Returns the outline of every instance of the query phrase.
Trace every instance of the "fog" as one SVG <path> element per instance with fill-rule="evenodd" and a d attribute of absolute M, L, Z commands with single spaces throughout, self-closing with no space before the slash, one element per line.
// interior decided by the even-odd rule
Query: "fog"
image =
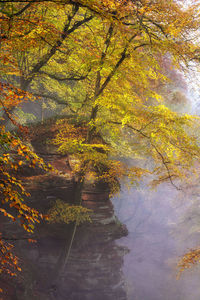
<path fill-rule="evenodd" d="M 152 191 L 146 186 L 137 189 L 133 188 L 128 191 L 124 186 L 119 196 L 113 199 L 116 214 L 122 223 L 126 224 L 129 232 L 128 236 L 119 240 L 118 243 L 129 248 L 130 252 L 125 255 L 123 271 L 125 277 L 128 300 L 200 300 L 200 287 L 199 283 L 200 267 L 195 267 L 191 270 L 185 271 L 179 280 L 176 279 L 177 273 L 177 263 L 181 255 L 185 253 L 189 248 L 200 245 L 200 237 L 198 233 L 189 238 L 189 223 L 187 230 L 182 231 L 181 229 L 183 218 L 194 201 L 189 196 L 177 191 L 169 184 L 162 184 L 156 191 Z"/>
<path fill-rule="evenodd" d="M 152 190 L 147 184 L 142 184 L 137 188 L 133 188 L 129 189 L 124 185 L 119 195 L 112 199 L 116 215 L 123 224 L 126 224 L 128 231 L 128 236 L 118 240 L 118 244 L 129 248 L 130 252 L 124 256 L 124 262 L 123 271 L 126 284 L 127 300 L 200 300 L 200 266 L 195 266 L 191 269 L 184 271 L 178 281 L 177 278 L 178 271 L 177 264 L 181 256 L 190 249 L 200 246 L 200 226 L 199 183 L 197 182 L 181 191 L 177 191 L 170 183 L 162 183 L 156 190 Z M 190 101 L 190 109 L 188 105 L 188 112 L 196 115 L 200 115 L 200 89 L 198 84 L 199 80 L 198 70 L 193 68 L 189 74 L 185 78 L 188 88 L 187 97 Z"/>

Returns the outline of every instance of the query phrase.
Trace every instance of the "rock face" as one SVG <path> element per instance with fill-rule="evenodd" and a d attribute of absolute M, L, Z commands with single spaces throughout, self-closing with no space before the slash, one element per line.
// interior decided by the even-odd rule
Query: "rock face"
<path fill-rule="evenodd" d="M 94 202 L 90 201 L 86 201 L 85 206 L 93 209 L 92 223 L 80 226 L 77 230 L 72 250 L 65 268 L 63 275 L 63 282 L 67 282 L 66 291 L 69 300 L 89 300 L 98 299 L 96 300 L 126 299 L 126 294 L 124 290 L 124 286 L 123 275 L 120 270 L 123 264 L 123 256 L 128 250 L 124 248 L 116 245 L 115 240 L 127 234 L 126 229 L 120 224 L 119 224 L 114 216 L 112 205 L 110 201 L 98 201 Z"/>
<path fill-rule="evenodd" d="M 79 226 L 74 230 L 75 224 L 39 224 L 32 238 L 37 238 L 37 243 L 31 244 L 27 242 L 28 235 L 20 229 L 16 232 L 16 224 L 15 227 L 6 220 L 3 227 L 4 235 L 17 240 L 14 242 L 17 255 L 21 258 L 21 265 L 23 270 L 14 281 L 9 280 L 9 292 L 4 299 L 13 300 L 81 300 L 123 300 L 127 299 L 124 284 L 123 275 L 121 269 L 123 265 L 123 257 L 127 253 L 127 249 L 117 245 L 116 240 L 127 234 L 126 228 L 120 224 L 114 215 L 113 207 L 108 197 L 108 193 L 100 189 L 91 191 L 87 189 L 83 194 L 83 205 L 93 210 L 91 223 L 85 223 Z M 52 161 L 58 169 L 62 168 L 63 175 L 56 175 L 38 174 L 24 178 L 28 189 L 31 193 L 30 205 L 35 207 L 45 213 L 56 199 L 60 199 L 67 202 L 73 202 L 74 190 L 74 186 L 69 174 L 67 167 L 65 172 L 65 157 L 58 156 L 54 155 L 48 155 L 48 161 Z M 2 282 L 6 286 L 5 282 L 7 278 L 2 278 Z M 7 288 L 3 288 L 5 293 Z"/>

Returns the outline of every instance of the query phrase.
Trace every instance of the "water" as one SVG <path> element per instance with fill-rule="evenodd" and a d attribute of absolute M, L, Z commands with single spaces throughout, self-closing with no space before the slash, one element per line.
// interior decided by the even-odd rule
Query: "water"
<path fill-rule="evenodd" d="M 198 232 L 198 225 L 200 230 L 200 225 L 193 223 L 192 206 L 194 211 L 198 202 L 198 198 L 189 194 L 177 192 L 170 184 L 162 184 L 155 192 L 146 187 L 136 189 L 133 188 L 128 191 L 126 188 L 122 189 L 120 195 L 112 200 L 115 208 L 115 212 L 122 223 L 126 224 L 127 228 L 129 232 L 128 236 L 118 240 L 118 244 L 128 247 L 130 251 L 124 258 L 123 272 L 126 284 L 127 300 L 200 300 L 200 286 L 199 282 L 200 268 L 196 267 L 190 270 L 185 271 L 179 280 L 176 280 L 177 270 L 176 266 L 180 256 L 190 248 L 200 245 L 200 237 Z M 191 226 L 193 226 L 194 231 L 191 235 Z"/>

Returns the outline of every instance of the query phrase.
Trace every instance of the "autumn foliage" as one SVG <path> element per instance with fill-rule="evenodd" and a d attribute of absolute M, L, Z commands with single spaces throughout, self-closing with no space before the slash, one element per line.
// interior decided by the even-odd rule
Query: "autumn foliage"
<path fill-rule="evenodd" d="M 2 113 L 0 139 L 0 181 L 1 205 L 0 212 L 14 222 L 18 220 L 23 228 L 31 234 L 35 224 L 42 218 L 41 214 L 24 203 L 24 198 L 29 196 L 20 180 L 16 176 L 19 169 L 25 165 L 49 169 L 39 157 L 27 147 L 24 141 L 13 132 L 6 130 L 5 124 L 9 119 L 24 136 L 28 134 L 27 128 L 19 124 L 14 109 L 25 102 L 42 100 L 53 101 L 55 111 L 62 105 L 61 113 L 70 117 L 70 121 L 63 120 L 57 123 L 59 130 L 53 142 L 60 153 L 72 155 L 76 163 L 73 170 L 75 178 L 79 185 L 81 196 L 81 188 L 88 174 L 97 180 L 106 182 L 114 193 L 119 187 L 118 183 L 119 178 L 128 177 L 132 183 L 138 183 L 144 174 L 154 174 L 153 186 L 167 180 L 178 189 L 185 180 L 192 181 L 192 175 L 199 176 L 196 164 L 200 158 L 199 138 L 192 133 L 199 131 L 199 118 L 174 112 L 165 106 L 162 98 L 155 86 L 155 81 L 165 85 L 169 81 L 162 67 L 163 58 L 167 57 L 172 68 L 186 69 L 190 61 L 199 61 L 199 47 L 197 42 L 199 33 L 199 5 L 193 3 L 190 8 L 182 5 L 180 1 L 151 0 L 103 0 L 99 1 L 76 0 L 42 1 L 1 1 L 0 24 L 0 70 L 1 74 L 0 85 L 0 106 Z M 2 270 L 14 275 L 18 260 L 11 252 L 12 246 L 0 239 Z M 140 167 L 136 164 L 131 166 L 124 161 L 124 157 L 151 161 L 151 167 Z"/>
<path fill-rule="evenodd" d="M 177 278 L 179 279 L 183 271 L 190 269 L 195 266 L 200 262 L 200 250 L 199 248 L 197 249 L 192 249 L 185 254 L 181 258 L 178 264 L 178 273 Z"/>
<path fill-rule="evenodd" d="M 47 166 L 42 159 L 37 156 L 17 135 L 6 130 L 4 124 L 4 118 L 3 116 L 0 128 L 0 154 L 1 152 L 0 161 L 0 195 L 1 206 L 0 211 L 4 216 L 8 218 L 13 222 L 19 223 L 27 232 L 32 233 L 34 229 L 35 223 L 39 223 L 44 217 L 37 210 L 32 208 L 25 204 L 24 199 L 31 195 L 26 191 L 22 182 L 18 177 L 18 171 L 25 165 L 34 168 L 36 165 L 45 170 L 50 170 L 50 166 Z M 0 83 L 1 106 L 4 114 L 20 132 L 22 136 L 26 136 L 28 132 L 26 127 L 20 125 L 15 117 L 10 114 L 10 110 L 18 105 L 23 101 L 26 101 L 30 99 L 30 95 L 20 89 L 5 83 Z M 5 272 L 12 276 L 16 275 L 16 271 L 20 271 L 21 269 L 18 265 L 18 258 L 12 253 L 13 245 L 7 241 L 5 237 L 0 236 L 0 272 Z"/>
<path fill-rule="evenodd" d="M 4 126 L 1 126 L 0 140 L 1 146 L 0 171 L 1 171 L 0 182 L 1 204 L 0 212 L 6 217 L 7 217 L 13 222 L 20 223 L 21 225 L 27 232 L 32 233 L 36 222 L 39 223 L 43 216 L 35 209 L 29 207 L 24 201 L 24 197 L 26 198 L 30 196 L 26 191 L 21 181 L 17 177 L 18 169 L 27 164 L 31 167 L 34 168 L 36 164 L 43 169 L 49 169 L 40 158 L 25 145 L 21 141 L 18 137 L 5 130 Z M 11 250 L 14 247 L 4 239 L 0 237 L 1 241 L 1 254 L 0 258 L 2 267 L 1 271 L 5 271 L 12 275 L 15 274 L 14 270 L 20 270 L 17 264 L 18 261 L 16 256 L 14 256 Z"/>

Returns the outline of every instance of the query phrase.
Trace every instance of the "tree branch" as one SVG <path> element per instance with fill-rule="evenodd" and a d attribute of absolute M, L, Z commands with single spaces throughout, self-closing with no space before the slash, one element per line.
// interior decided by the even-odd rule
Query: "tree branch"
<path fill-rule="evenodd" d="M 168 164 L 170 162 L 166 162 L 163 155 L 158 149 L 152 142 L 149 136 L 143 133 L 141 130 L 134 127 L 129 124 L 125 124 L 124 126 L 126 126 L 131 129 L 137 132 L 141 135 L 149 140 L 151 145 L 155 150 L 160 157 L 162 162 L 164 166 L 167 171 L 168 175 L 168 177 L 171 183 L 177 190 L 181 190 L 180 188 L 175 185 L 172 179 L 173 176 L 175 176 L 171 174 L 169 169 Z M 119 124 L 117 125 L 122 125 L 122 123 L 121 122 L 111 121 L 108 123 Z"/>
<path fill-rule="evenodd" d="M 61 35 L 61 38 L 57 40 L 53 46 L 48 53 L 45 54 L 33 67 L 31 71 L 28 75 L 27 78 L 24 79 L 24 83 L 22 87 L 23 89 L 27 89 L 27 88 L 32 81 L 35 76 L 45 64 L 49 63 L 48 62 L 52 57 L 58 50 L 60 48 L 67 36 L 76 30 L 82 25 L 85 23 L 90 21 L 93 17 L 93 16 L 86 17 L 86 16 L 80 21 L 74 23 L 74 25 L 70 28 L 69 29 L 72 20 L 78 11 L 79 7 L 75 4 L 71 15 L 68 16 Z"/>
<path fill-rule="evenodd" d="M 67 106 L 67 108 L 68 106 L 70 110 L 72 113 L 76 113 L 75 112 L 66 101 L 59 99 L 57 97 L 50 95 L 47 94 L 35 93 L 33 91 L 32 95 L 36 97 L 44 98 L 53 100 L 54 101 L 58 104 Z"/>
<path fill-rule="evenodd" d="M 115 74 L 119 67 L 125 59 L 127 56 L 127 51 L 129 43 L 131 43 L 131 41 L 138 35 L 136 34 L 134 35 L 129 39 L 128 44 L 124 49 L 121 54 L 119 59 L 114 67 L 110 73 L 107 77 L 102 85 L 99 90 L 97 94 L 97 97 L 101 94 L 111 80 L 112 78 Z"/>
<path fill-rule="evenodd" d="M 89 72 L 85 75 L 79 75 L 81 76 L 75 75 L 75 74 L 68 77 L 60 77 L 56 75 L 48 73 L 48 72 L 43 71 L 39 71 L 39 74 L 43 74 L 46 75 L 51 78 L 58 81 L 79 81 L 83 80 L 87 78 Z"/>
<path fill-rule="evenodd" d="M 36 0 L 33 0 L 26 5 L 19 11 L 16 13 L 15 13 L 9 17 L 19 16 L 20 15 L 32 5 L 35 1 Z"/>

